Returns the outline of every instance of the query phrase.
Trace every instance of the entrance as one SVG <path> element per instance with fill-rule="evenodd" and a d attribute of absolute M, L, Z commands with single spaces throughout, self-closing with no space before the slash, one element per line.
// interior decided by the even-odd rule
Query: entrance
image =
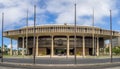
<path fill-rule="evenodd" d="M 46 48 L 47 52 L 46 55 L 50 55 L 51 50 L 49 49 L 51 48 Z"/>
<path fill-rule="evenodd" d="M 56 48 L 55 51 L 55 55 L 64 56 L 66 55 L 66 48 Z"/>
<path fill-rule="evenodd" d="M 74 55 L 74 48 L 70 48 L 70 55 Z"/>
<path fill-rule="evenodd" d="M 29 48 L 29 55 L 32 55 L 33 49 L 31 48 Z"/>
<path fill-rule="evenodd" d="M 89 48 L 89 55 L 92 55 L 92 48 Z"/>

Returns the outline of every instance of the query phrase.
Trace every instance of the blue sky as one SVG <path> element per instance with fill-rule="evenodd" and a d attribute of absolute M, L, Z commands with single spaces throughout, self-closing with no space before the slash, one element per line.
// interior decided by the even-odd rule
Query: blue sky
<path fill-rule="evenodd" d="M 0 23 L 1 21 L 1 15 L 3 11 L 5 14 L 5 22 L 4 31 L 7 30 L 17 29 L 21 28 L 25 26 L 26 12 L 28 7 L 29 13 L 29 26 L 32 26 L 33 24 L 33 5 L 36 4 L 37 6 L 37 25 L 54 24 L 62 24 L 66 23 L 69 24 L 73 24 L 74 22 L 74 4 L 75 0 L 0 0 Z M 94 7 L 95 17 L 95 26 L 105 29 L 109 29 L 109 12 L 110 8 L 112 10 L 113 22 L 113 30 L 120 31 L 120 27 L 119 29 L 120 23 L 120 0 L 76 0 L 77 4 L 77 25 L 81 25 L 90 26 L 92 25 L 92 11 Z M 10 44 L 10 39 L 5 38 L 4 40 L 4 44 L 8 45 L 9 48 Z M 16 41 L 13 42 L 14 48 L 16 45 Z M 1 22 L 0 24 L 0 29 L 1 27 Z M 1 44 L 1 39 L 0 41 L 0 46 Z M 1 33 L 0 34 L 0 39 L 1 37 Z M 1 32 L 1 28 L 0 31 Z"/>

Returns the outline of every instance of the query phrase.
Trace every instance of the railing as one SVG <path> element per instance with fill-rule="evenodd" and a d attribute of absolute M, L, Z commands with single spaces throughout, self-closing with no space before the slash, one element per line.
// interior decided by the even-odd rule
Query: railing
<path fill-rule="evenodd" d="M 73 33 L 74 31 L 74 27 L 65 27 L 59 26 L 61 27 L 37 27 L 36 29 L 36 33 L 46 33 L 50 32 L 48 33 L 60 32 L 65 33 L 63 32 L 68 33 Z M 12 35 L 25 34 L 26 34 L 26 29 L 19 29 L 21 30 L 7 31 L 2 34 L 5 36 Z M 91 33 L 92 35 L 93 29 L 88 27 L 89 28 L 85 27 L 77 27 L 76 32 L 79 33 L 84 33 L 88 34 L 86 33 Z M 103 30 L 98 28 L 94 28 L 94 34 L 106 35 L 110 35 L 110 31 L 108 30 Z M 28 34 L 35 32 L 34 31 L 34 29 L 32 28 L 28 28 Z M 115 36 L 119 36 L 119 32 L 117 32 L 113 31 L 112 35 Z"/>

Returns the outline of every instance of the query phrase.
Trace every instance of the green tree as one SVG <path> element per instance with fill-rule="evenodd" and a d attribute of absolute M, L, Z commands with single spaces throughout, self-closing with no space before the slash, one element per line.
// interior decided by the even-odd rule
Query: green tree
<path fill-rule="evenodd" d="M 8 49 L 7 45 L 3 45 L 3 54 L 8 54 L 8 50 L 9 48 Z M 2 45 L 0 48 L 1 51 L 2 47 Z"/>
<path fill-rule="evenodd" d="M 120 46 L 116 46 L 112 48 L 112 52 L 116 54 L 114 55 L 119 55 L 120 53 Z"/>
<path fill-rule="evenodd" d="M 105 50 L 108 54 L 109 51 L 109 48 L 108 46 Z"/>

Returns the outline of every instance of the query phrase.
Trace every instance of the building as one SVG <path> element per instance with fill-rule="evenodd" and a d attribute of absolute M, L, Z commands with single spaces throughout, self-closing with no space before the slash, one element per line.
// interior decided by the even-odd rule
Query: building
<path fill-rule="evenodd" d="M 112 46 L 120 46 L 120 37 L 118 37 L 113 39 L 112 40 Z"/>
<path fill-rule="evenodd" d="M 57 55 L 65 55 L 67 56 L 74 55 L 74 26 L 72 25 L 68 25 L 64 24 L 66 25 L 48 25 L 40 26 L 36 26 L 35 31 L 36 35 L 36 47 L 35 52 L 36 50 L 36 56 L 48 55 L 52 56 Z M 99 48 L 105 47 L 104 46 L 104 40 L 106 40 L 110 39 L 110 30 L 107 30 L 95 27 L 87 26 L 77 26 L 76 29 L 76 54 L 81 56 L 92 55 L 95 53 L 95 54 L 99 56 Z M 5 37 L 19 41 L 18 42 L 18 47 L 21 48 L 22 48 L 22 55 L 24 55 L 26 49 L 26 52 L 30 55 L 34 54 L 33 53 L 33 40 L 34 30 L 33 26 L 31 27 L 25 27 L 20 29 L 14 30 L 5 31 L 4 33 L 4 37 Z M 115 31 L 112 31 L 112 35 L 114 39 L 115 38 L 119 36 L 119 32 Z M 26 41 L 26 37 L 27 35 L 27 39 Z"/>

